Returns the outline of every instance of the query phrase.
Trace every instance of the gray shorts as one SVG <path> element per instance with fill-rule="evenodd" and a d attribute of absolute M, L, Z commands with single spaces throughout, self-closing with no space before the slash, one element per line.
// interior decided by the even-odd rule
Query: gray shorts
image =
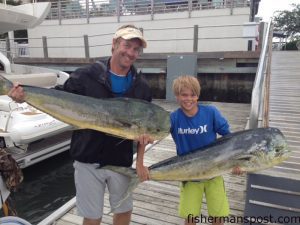
<path fill-rule="evenodd" d="M 111 211 L 114 213 L 121 213 L 130 211 L 133 207 L 132 200 L 132 192 L 130 195 L 120 206 L 116 208 L 117 204 L 121 200 L 123 195 L 126 191 L 130 180 L 128 177 L 112 171 L 104 169 L 98 169 L 98 164 L 93 164 L 83 163 L 76 161 L 73 163 L 75 170 L 74 178 L 75 176 L 76 196 L 76 204 L 79 215 L 85 218 L 92 219 L 98 219 L 102 217 L 103 213 L 104 199 L 104 195 L 106 186 L 108 187 L 109 195 L 109 200 L 111 208 L 115 210 Z"/>

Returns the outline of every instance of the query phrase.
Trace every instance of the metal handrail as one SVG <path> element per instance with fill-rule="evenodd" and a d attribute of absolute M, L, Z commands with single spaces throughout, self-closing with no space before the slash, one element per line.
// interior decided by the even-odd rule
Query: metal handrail
<path fill-rule="evenodd" d="M 259 61 L 253 88 L 252 92 L 251 105 L 249 120 L 247 126 L 247 128 L 251 129 L 263 126 L 267 126 L 267 121 L 263 121 L 268 119 L 268 115 L 265 115 L 265 108 L 268 103 L 268 98 L 265 97 L 269 95 L 267 93 L 266 95 L 268 84 L 269 69 L 271 53 L 270 43 L 272 46 L 272 21 L 270 21 L 267 28 L 263 42 Z"/>

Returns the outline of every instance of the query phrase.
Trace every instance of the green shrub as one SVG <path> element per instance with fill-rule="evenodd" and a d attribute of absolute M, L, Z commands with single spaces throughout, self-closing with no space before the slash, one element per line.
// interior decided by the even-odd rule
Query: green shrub
<path fill-rule="evenodd" d="M 283 44 L 282 50 L 298 50 L 297 46 L 297 42 L 300 41 L 300 38 L 298 41 L 297 39 L 292 41 L 291 41 L 287 43 L 284 45 Z"/>

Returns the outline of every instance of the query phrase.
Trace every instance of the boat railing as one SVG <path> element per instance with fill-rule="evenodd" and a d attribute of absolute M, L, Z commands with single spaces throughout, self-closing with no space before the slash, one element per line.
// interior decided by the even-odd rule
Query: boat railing
<path fill-rule="evenodd" d="M 18 39 L 19 41 L 21 38 L 16 38 L 14 39 L 9 41 L 9 47 L 8 44 L 8 40 L 6 39 L 0 39 L 0 52 L 5 55 L 12 59 L 12 58 L 23 57 L 29 57 L 30 55 L 28 44 L 29 43 L 18 43 Z M 24 40 L 24 38 L 22 38 L 22 40 Z"/>
<path fill-rule="evenodd" d="M 270 21 L 265 32 L 264 39 L 263 38 L 262 48 L 260 56 L 257 70 L 253 88 L 251 100 L 251 107 L 249 119 L 247 126 L 247 128 L 251 129 L 259 127 L 267 127 L 269 119 L 269 87 L 270 71 L 272 51 L 273 26 L 271 21 Z"/>
<path fill-rule="evenodd" d="M 93 0 L 79 0 L 73 1 L 63 0 L 61 1 L 52 2 L 50 13 L 46 19 L 53 20 L 59 19 L 57 20 L 76 18 L 86 18 L 97 17 L 114 16 L 121 17 L 119 16 L 141 15 L 150 14 L 153 20 L 153 15 L 159 13 L 167 13 L 172 12 L 187 11 L 189 12 L 198 10 L 213 9 L 228 8 L 232 10 L 237 7 L 249 7 L 250 4 L 250 0 L 235 0 L 213 1 L 191 0 L 143 0 L 121 1 Z"/>
<path fill-rule="evenodd" d="M 20 2 L 21 3 L 17 3 L 19 4 L 22 3 L 20 4 L 25 4 L 29 2 L 33 2 L 32 3 L 36 2 L 36 0 L 30 0 L 28 1 L 24 1 L 24 3 Z M 6 0 L 4 0 L 3 3 L 4 5 L 8 5 Z"/>

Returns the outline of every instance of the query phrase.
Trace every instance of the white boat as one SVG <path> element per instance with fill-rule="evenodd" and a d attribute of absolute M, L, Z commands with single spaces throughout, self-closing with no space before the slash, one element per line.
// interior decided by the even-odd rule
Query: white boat
<path fill-rule="evenodd" d="M 15 102 L 7 95 L 0 95 L 0 148 L 5 149 L 17 162 L 21 168 L 24 168 L 53 156 L 69 149 L 71 132 L 71 126 L 57 120 L 25 103 L 20 104 Z M 30 85 L 48 88 L 63 84 L 70 75 L 61 71 L 31 66 L 12 64 L 4 54 L 0 51 L 0 74 L 11 81 L 26 85 Z M 15 30 L 31 28 L 38 25 L 44 20 L 50 9 L 50 3 L 43 2 L 41 3 L 31 3 L 18 6 L 10 6 L 0 3 L 0 34 Z M 0 191 L 1 195 L 0 208 L 2 208 L 3 204 L 9 196 L 10 192 L 3 181 L 2 175 L 0 177 Z M 29 225 L 28 222 L 17 217 L 6 217 L 0 218 L 0 223 Z"/>
<path fill-rule="evenodd" d="M 61 122 L 46 114 L 32 107 L 26 103 L 18 104 L 6 95 L 0 96 L 0 148 L 4 148 L 14 156 L 21 168 L 24 168 L 69 149 L 71 131 L 71 126 Z M 51 69 L 10 63 L 8 59 L 4 54 L 0 52 L 0 74 L 10 80 L 21 84 L 30 85 L 48 88 L 63 84 L 70 75 L 61 71 Z M 0 33 L 21 29 L 31 28 L 40 24 L 49 12 L 50 8 L 50 3 L 42 2 L 40 3 L 31 3 L 18 6 L 9 6 L 5 4 L 0 4 Z"/>
<path fill-rule="evenodd" d="M 38 3 L 31 3 L 14 6 L 9 5 L 0 3 L 0 34 L 3 33 L 14 30 L 16 30 L 32 28 L 40 24 L 44 19 L 47 15 L 50 9 L 51 5 L 51 3 L 47 2 L 40 2 Z"/>
<path fill-rule="evenodd" d="M 6 95 L 0 95 L 0 148 L 4 148 L 11 152 L 21 167 L 24 168 L 68 149 L 70 141 L 70 132 L 62 138 L 62 133 L 71 129 L 71 126 L 59 121 L 48 115 L 34 108 L 26 103 L 21 104 L 14 102 L 11 98 Z M 0 52 L 0 62 L 5 69 L 0 70 L 0 74 L 10 80 L 21 84 L 30 85 L 48 88 L 58 85 L 62 85 L 68 77 L 69 75 L 63 72 L 44 68 L 22 65 L 10 64 L 4 55 Z"/>
<path fill-rule="evenodd" d="M 22 169 L 69 149 L 70 141 L 70 131 L 71 127 L 36 109 L 25 103 L 20 104 L 15 102 L 7 95 L 0 95 L 0 148 L 3 148 L 12 155 Z M 0 52 L 0 74 L 10 80 L 21 84 L 32 85 L 41 87 L 50 88 L 56 85 L 62 85 L 69 76 L 67 73 L 60 71 L 50 69 L 16 64 L 12 64 L 4 54 Z M 40 24 L 48 13 L 50 9 L 50 3 L 33 3 L 16 6 L 10 6 L 0 3 L 0 33 L 3 33 L 15 30 L 31 28 Z M 8 197 L 10 193 L 0 175 L 0 189 L 2 200 L 0 204 L 1 209 L 3 203 Z M 0 223 L 5 222 L 11 224 L 30 224 L 20 218 L 14 217 L 4 217 L 0 219 Z"/>

